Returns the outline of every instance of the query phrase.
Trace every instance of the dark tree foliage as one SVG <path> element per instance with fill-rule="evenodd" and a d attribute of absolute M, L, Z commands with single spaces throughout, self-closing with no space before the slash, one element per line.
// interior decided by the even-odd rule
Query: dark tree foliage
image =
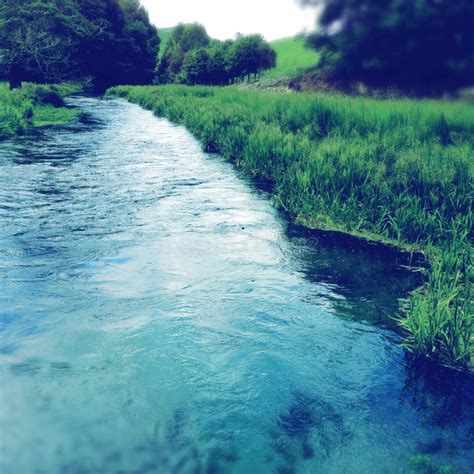
<path fill-rule="evenodd" d="M 140 5 L 138 0 L 76 0 L 82 13 L 94 26 L 97 33 L 95 37 L 91 37 L 80 43 L 78 50 L 79 58 L 84 75 L 91 77 L 98 88 L 102 89 L 114 84 L 143 84 L 152 83 L 159 45 L 159 40 L 156 28 L 150 24 L 147 13 Z"/>
<path fill-rule="evenodd" d="M 320 4 L 324 7 L 319 21 L 320 29 L 310 39 L 311 45 L 323 51 L 320 66 L 323 72 L 331 78 L 347 82 L 361 81 L 374 86 L 393 86 L 408 90 L 431 92 L 452 89 L 474 82 L 474 0 L 301 0 L 307 4 Z"/>
<path fill-rule="evenodd" d="M 230 71 L 230 66 L 229 59 L 230 51 L 233 45 L 233 41 L 230 40 L 226 41 L 215 41 L 208 49 L 210 57 L 207 78 L 204 82 L 193 81 L 190 76 L 186 76 L 187 83 L 196 84 L 200 83 L 214 85 L 226 85 L 231 81 L 232 77 Z"/>
<path fill-rule="evenodd" d="M 242 81 L 245 77 L 256 76 L 264 70 L 274 67 L 276 62 L 276 56 L 275 52 L 261 35 L 240 36 L 234 41 L 229 40 L 223 42 L 210 39 L 202 25 L 194 24 L 192 25 L 179 25 L 173 33 L 158 67 L 157 81 L 161 83 L 176 82 L 187 84 L 224 85 L 237 79 Z"/>
<path fill-rule="evenodd" d="M 181 76 L 182 82 L 186 82 L 190 84 L 207 84 L 211 82 L 212 71 L 211 58 L 211 51 L 205 48 L 198 48 L 200 49 L 191 50 L 186 56 L 184 61 L 182 74 Z"/>
<path fill-rule="evenodd" d="M 12 87 L 20 86 L 22 80 L 30 80 L 48 82 L 71 79 L 79 80 L 90 78 L 97 88 L 102 88 L 119 83 L 142 84 L 151 82 L 159 46 L 159 41 L 156 29 L 150 23 L 146 12 L 137 0 L 3 0 L 0 4 L 0 75 L 9 79 Z"/>
<path fill-rule="evenodd" d="M 153 82 L 156 65 L 160 42 L 156 28 L 150 22 L 148 13 L 138 0 L 119 0 L 125 15 L 125 33 L 124 50 L 128 67 L 128 76 L 125 81 L 128 84 L 146 84 Z"/>
<path fill-rule="evenodd" d="M 265 41 L 261 35 L 250 35 L 248 36 L 239 36 L 230 49 L 228 60 L 231 76 L 242 79 L 252 75 L 256 76 L 265 70 L 275 67 L 276 63 L 276 54 L 269 44 Z"/>
<path fill-rule="evenodd" d="M 46 2 L 22 0 L 3 0 L 0 4 L 0 67 L 1 75 L 9 78 L 12 88 L 20 85 L 22 80 L 39 80 L 52 81 L 77 72 L 78 67 L 77 60 L 74 56 L 74 46 L 84 38 L 95 35 L 92 27 L 87 20 L 80 15 L 73 0 L 53 0 Z"/>

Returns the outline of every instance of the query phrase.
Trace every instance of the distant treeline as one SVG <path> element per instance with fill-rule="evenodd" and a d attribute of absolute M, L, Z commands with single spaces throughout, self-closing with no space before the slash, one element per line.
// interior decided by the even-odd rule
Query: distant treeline
<path fill-rule="evenodd" d="M 235 40 L 222 41 L 212 40 L 202 25 L 196 24 L 180 24 L 173 31 L 158 65 L 156 83 L 171 83 L 215 85 L 224 85 L 252 77 L 257 77 L 262 71 L 275 67 L 276 61 L 276 53 L 261 35 L 238 36 Z"/>
<path fill-rule="evenodd" d="M 56 82 L 67 80 L 90 80 L 96 87 L 101 88 L 120 83 L 133 84 L 144 84 L 153 82 L 157 54 L 159 47 L 159 39 L 156 28 L 150 24 L 147 12 L 140 4 L 139 0 L 0 0 L 0 76 L 9 80 L 12 87 L 20 86 L 21 81 Z"/>
<path fill-rule="evenodd" d="M 197 24 L 179 25 L 174 29 L 159 62 L 158 57 L 160 42 L 157 29 L 150 23 L 147 11 L 141 6 L 139 0 L 0 0 L 0 79 L 8 79 L 11 88 L 19 87 L 23 81 L 52 83 L 70 80 L 89 82 L 99 90 L 118 84 L 143 84 L 175 82 L 187 84 L 225 84 L 260 74 L 264 70 L 275 66 L 276 54 L 260 35 L 238 36 L 236 40 L 223 42 L 211 40 L 203 26 Z"/>

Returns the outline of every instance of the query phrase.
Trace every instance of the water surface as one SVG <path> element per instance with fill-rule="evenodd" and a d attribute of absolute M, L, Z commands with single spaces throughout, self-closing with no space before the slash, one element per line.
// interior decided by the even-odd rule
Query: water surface
<path fill-rule="evenodd" d="M 452 464 L 460 472 L 472 472 L 474 461 L 474 385 L 468 377 L 437 371 L 424 371 L 409 364 L 390 321 L 408 291 L 416 284 L 417 276 L 402 269 L 397 260 L 370 247 L 362 248 L 304 234 L 287 224 L 264 192 L 259 191 L 220 157 L 203 153 L 195 139 L 185 130 L 121 100 L 81 99 L 73 99 L 90 114 L 83 123 L 60 129 L 45 129 L 31 136 L 0 143 L 0 309 L 0 471 L 4 473 L 395 473 L 410 472 L 410 457 L 417 454 L 430 455 L 435 462 Z"/>

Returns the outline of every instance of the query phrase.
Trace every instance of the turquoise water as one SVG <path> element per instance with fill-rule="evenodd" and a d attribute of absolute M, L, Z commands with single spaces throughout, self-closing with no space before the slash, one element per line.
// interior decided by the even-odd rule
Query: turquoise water
<path fill-rule="evenodd" d="M 436 463 L 451 464 L 457 472 L 474 472 L 474 383 L 470 377 L 418 366 L 405 357 L 392 323 L 401 299 L 419 282 L 417 275 L 402 269 L 403 259 L 373 246 L 364 246 L 291 228 L 272 205 L 270 199 L 220 157 L 203 153 L 195 139 L 185 130 L 121 100 L 73 99 L 89 113 L 86 121 L 63 129 L 45 129 L 35 135 L 0 143 L 0 308 L 0 469 L 1 473 L 411 473 L 410 456 L 428 454 Z"/>

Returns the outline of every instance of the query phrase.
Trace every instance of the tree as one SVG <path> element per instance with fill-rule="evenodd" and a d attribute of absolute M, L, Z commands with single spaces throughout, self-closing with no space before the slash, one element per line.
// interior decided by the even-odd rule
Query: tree
<path fill-rule="evenodd" d="M 209 47 L 190 51 L 186 54 L 180 78 L 184 83 L 192 85 L 200 84 L 211 85 L 227 85 L 231 78 L 229 71 L 228 54 L 233 42 L 231 41 L 213 41 Z"/>
<path fill-rule="evenodd" d="M 435 92 L 444 89 L 452 89 L 474 82 L 474 1 L 468 0 L 301 0 L 307 4 L 323 4 L 323 10 L 319 20 L 320 28 L 310 39 L 310 44 L 323 51 L 319 69 L 330 78 L 347 82 L 360 81 L 376 86 L 394 86 L 406 89 Z"/>
<path fill-rule="evenodd" d="M 148 13 L 138 0 L 118 0 L 124 13 L 125 24 L 124 33 L 125 40 L 124 45 L 125 61 L 128 62 L 127 67 L 127 73 L 124 82 L 128 84 L 147 84 L 153 81 L 159 49 L 160 41 L 157 30 L 150 22 Z"/>
<path fill-rule="evenodd" d="M 78 46 L 78 55 L 81 68 L 83 74 L 92 78 L 97 89 L 102 90 L 112 85 L 121 83 L 136 84 L 152 83 L 155 65 L 159 49 L 159 40 L 156 28 L 151 25 L 147 13 L 137 0 L 76 0 L 78 4 L 82 15 L 93 24 L 98 33 L 94 36 L 84 39 Z"/>
<path fill-rule="evenodd" d="M 116 0 L 76 0 L 81 13 L 94 27 L 96 34 L 85 38 L 77 45 L 77 56 L 82 75 L 91 79 L 96 89 L 102 90 L 110 85 L 119 83 L 124 68 L 123 53 L 123 32 L 125 25 L 124 13 L 119 4 Z"/>
<path fill-rule="evenodd" d="M 209 60 L 209 84 L 214 85 L 227 85 L 231 79 L 229 59 L 229 53 L 233 43 L 230 39 L 226 41 L 215 41 L 209 48 L 210 59 Z"/>
<path fill-rule="evenodd" d="M 146 12 L 137 0 L 2 0 L 0 6 L 0 75 L 9 79 L 11 88 L 21 86 L 21 81 L 26 80 L 53 82 L 68 79 L 80 80 L 90 76 L 97 88 L 102 89 L 111 85 L 125 82 L 134 84 L 151 83 L 159 45 L 159 41 L 156 28 L 151 25 Z"/>
<path fill-rule="evenodd" d="M 157 69 L 157 81 L 161 83 L 172 82 L 177 82 L 185 60 L 186 53 L 193 50 L 206 47 L 210 44 L 210 39 L 204 27 L 197 23 L 191 24 L 179 24 L 173 31 L 165 49 Z"/>
<path fill-rule="evenodd" d="M 239 36 L 230 49 L 229 54 L 229 68 L 232 77 L 236 77 L 242 79 L 253 74 L 254 76 L 258 75 L 261 71 L 274 67 L 276 63 L 276 54 L 269 44 L 265 41 L 261 35 L 251 35 L 247 36 Z"/>
<path fill-rule="evenodd" d="M 190 85 L 201 84 L 209 84 L 211 72 L 210 64 L 211 58 L 209 52 L 206 48 L 198 48 L 187 53 L 183 64 L 183 81 Z"/>
<path fill-rule="evenodd" d="M 275 66 L 276 60 L 276 53 L 261 35 L 240 36 L 234 41 L 230 40 L 224 41 L 211 40 L 202 26 L 198 24 L 179 25 L 172 33 L 157 69 L 157 82 L 161 83 L 176 82 L 193 85 L 197 84 L 212 85 L 226 85 L 237 78 L 243 79 L 252 75 L 257 76 L 261 71 Z"/>
<path fill-rule="evenodd" d="M 79 13 L 73 1 L 69 0 L 61 1 L 54 0 L 48 1 L 4 0 L 0 6 L 0 67 L 3 76 L 8 77 L 11 88 L 20 87 L 22 80 L 44 80 L 49 81 L 60 80 L 76 72 L 77 64 L 73 59 L 74 44 L 81 35 L 91 35 L 93 32 L 87 22 Z"/>

